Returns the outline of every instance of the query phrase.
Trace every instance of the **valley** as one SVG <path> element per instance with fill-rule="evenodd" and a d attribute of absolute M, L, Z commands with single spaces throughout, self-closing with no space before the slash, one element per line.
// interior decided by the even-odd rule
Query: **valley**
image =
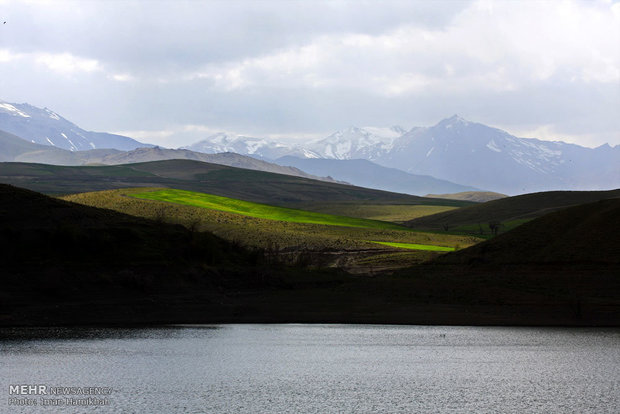
<path fill-rule="evenodd" d="M 456 236 L 428 233 L 268 220 L 193 206 L 126 196 L 150 189 L 126 189 L 66 196 L 79 204 L 0 184 L 0 255 L 3 261 L 0 324 L 8 326 L 98 324 L 123 324 L 127 325 L 181 323 L 284 322 L 375 323 L 478 325 L 525 325 L 616 326 L 620 316 L 618 245 L 619 199 L 607 199 L 546 214 L 494 239 L 452 252 L 413 251 L 383 246 L 373 241 L 450 247 Z M 324 256 L 330 255 L 339 262 L 320 265 L 314 258 L 283 247 L 256 248 L 238 237 L 257 237 L 255 247 L 272 235 L 274 243 L 306 243 L 314 237 L 318 247 L 331 240 L 334 250 L 324 249 Z M 343 254 L 344 246 L 354 249 L 350 255 Z M 295 260 L 281 260 L 291 252 Z M 109 206 L 132 215 L 109 210 Z M 215 230 L 213 234 L 199 226 Z"/>
<path fill-rule="evenodd" d="M 5 266 L 1 281 L 6 288 L 0 294 L 0 325 L 17 325 L 266 322 L 317 322 L 500 325 L 617 325 L 620 315 L 618 246 L 620 190 L 603 190 L 618 187 L 617 147 L 590 148 L 518 138 L 500 130 L 454 117 L 427 128 L 349 128 L 307 145 L 288 146 L 265 139 L 218 134 L 184 150 L 145 145 L 126 137 L 86 132 L 50 110 L 4 103 L 0 108 L 10 132 L 0 131 L 0 252 Z M 597 191 L 530 191 L 549 188 L 602 190 Z"/>

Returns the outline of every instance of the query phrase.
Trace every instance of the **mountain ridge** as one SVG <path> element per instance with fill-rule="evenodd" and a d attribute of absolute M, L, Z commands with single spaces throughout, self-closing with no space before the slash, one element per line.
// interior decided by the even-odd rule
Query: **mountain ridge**
<path fill-rule="evenodd" d="M 279 144 L 277 153 L 300 158 L 317 158 L 347 160 L 354 159 L 365 159 L 385 167 L 394 168 L 416 175 L 428 175 L 437 179 L 460 183 L 490 191 L 513 195 L 539 191 L 562 190 L 607 190 L 620 186 L 620 146 L 605 144 L 595 148 L 589 148 L 560 141 L 545 141 L 534 138 L 519 138 L 503 130 L 467 120 L 456 114 L 430 127 L 414 127 L 400 136 L 380 136 L 372 133 L 373 127 L 359 128 L 354 126 L 338 131 L 323 139 L 289 147 L 285 144 Z M 268 142 L 263 141 L 260 156 L 269 155 Z M 236 141 L 243 153 L 243 139 L 238 137 Z M 209 145 L 207 139 L 202 141 L 202 145 Z"/>
<path fill-rule="evenodd" d="M 308 158 L 304 159 L 291 156 L 277 158 L 274 162 L 281 165 L 287 165 L 295 167 L 312 174 L 319 173 L 340 179 L 357 186 L 423 196 L 431 191 L 446 192 L 453 192 L 476 191 L 474 187 L 463 185 L 425 175 L 414 175 L 397 169 L 385 167 L 365 159 L 348 159 L 344 160 L 338 159 Z"/>
<path fill-rule="evenodd" d="M 519 138 L 505 131 L 453 115 L 429 127 L 414 127 L 407 131 L 398 126 L 385 128 L 352 126 L 336 132 L 325 138 L 304 143 L 287 144 L 270 139 L 223 133 L 216 134 L 175 151 L 187 150 L 208 154 L 213 153 L 232 152 L 269 162 L 287 156 L 293 156 L 303 159 L 336 159 L 341 160 L 364 159 L 388 168 L 393 168 L 412 174 L 460 184 L 472 188 L 512 195 L 553 190 L 606 190 L 620 187 L 620 145 L 603 144 L 593 149 L 560 141 L 545 141 L 534 138 Z M 119 135 L 85 131 L 56 113 L 46 108 L 41 109 L 28 104 L 16 104 L 0 101 L 0 128 L 33 144 L 76 152 L 97 149 L 97 157 L 87 153 L 88 162 L 99 163 L 104 156 L 111 160 L 123 158 L 116 151 L 132 151 L 142 147 L 154 147 Z M 56 151 L 45 152 L 45 148 L 33 148 L 29 155 L 10 158 L 7 154 L 1 159 L 8 161 L 56 162 L 60 164 L 80 164 L 84 162 L 64 153 Z M 428 189 L 427 193 L 466 191 L 464 189 Z M 320 177 L 334 175 L 325 170 L 314 170 L 313 175 Z M 178 151 L 180 158 L 201 159 Z M 335 180 L 350 181 L 343 177 L 334 176 Z M 366 185 L 361 181 L 355 180 L 358 185 Z M 423 191 L 409 191 L 417 194 Z M 132 158 L 128 154 L 126 162 Z"/>
<path fill-rule="evenodd" d="M 143 147 L 128 151 L 124 151 L 113 149 L 93 149 L 85 151 L 70 151 L 59 148 L 32 143 L 12 134 L 0 130 L 0 162 L 22 162 L 69 166 L 92 165 L 116 165 L 175 159 L 181 159 L 194 160 L 235 167 L 295 176 L 330 182 L 340 182 L 328 177 L 321 177 L 310 174 L 290 166 L 282 166 L 251 157 L 233 153 L 209 154 L 200 153 L 187 150 L 177 150 L 158 147 Z"/>
<path fill-rule="evenodd" d="M 13 134 L 33 143 L 74 151 L 105 148 L 112 148 L 122 150 L 131 150 L 139 147 L 152 146 L 137 141 L 129 137 L 101 132 L 87 131 L 47 108 L 39 108 L 27 103 L 20 104 L 7 102 L 0 100 L 0 129 Z"/>

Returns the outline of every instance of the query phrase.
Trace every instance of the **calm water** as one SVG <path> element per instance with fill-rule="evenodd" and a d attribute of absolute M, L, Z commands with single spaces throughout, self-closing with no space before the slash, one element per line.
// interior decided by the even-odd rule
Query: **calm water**
<path fill-rule="evenodd" d="M 186 413 L 217 412 L 237 413 L 304 412 L 314 413 L 333 412 L 502 412 L 533 412 L 620 413 L 620 330 L 594 329 L 562 329 L 328 325 L 223 325 L 219 326 L 181 326 L 147 329 L 69 329 L 0 330 L 0 375 L 2 399 L 0 412 L 103 412 Z M 9 404 L 9 397 L 40 399 L 37 395 L 23 396 L 9 395 L 9 384 L 42 384 L 51 387 L 112 387 L 107 404 L 102 407 L 22 407 Z"/>

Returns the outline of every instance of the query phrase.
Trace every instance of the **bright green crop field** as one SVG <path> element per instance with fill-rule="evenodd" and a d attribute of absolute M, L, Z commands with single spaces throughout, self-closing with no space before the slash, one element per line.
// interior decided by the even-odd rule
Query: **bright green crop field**
<path fill-rule="evenodd" d="M 218 236 L 250 248 L 262 249 L 288 263 L 293 263 L 298 256 L 307 258 L 310 253 L 312 265 L 339 267 L 354 272 L 393 270 L 425 261 L 451 250 L 455 247 L 464 248 L 481 241 L 476 237 L 416 231 L 395 223 L 278 207 L 207 194 L 161 188 L 134 188 L 75 194 L 63 197 L 65 200 L 95 207 L 115 210 L 127 214 L 185 226 L 195 231 L 209 231 Z"/>
<path fill-rule="evenodd" d="M 392 223 L 375 220 L 347 217 L 274 206 L 235 199 L 208 194 L 174 189 L 152 191 L 128 194 L 132 197 L 157 201 L 161 201 L 244 215 L 251 217 L 296 223 L 317 224 L 348 227 L 409 231 L 406 227 Z"/>

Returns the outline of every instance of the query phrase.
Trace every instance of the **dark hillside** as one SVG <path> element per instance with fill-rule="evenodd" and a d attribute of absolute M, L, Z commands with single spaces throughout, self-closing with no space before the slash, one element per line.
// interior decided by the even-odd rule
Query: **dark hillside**
<path fill-rule="evenodd" d="M 0 254 L 3 259 L 3 267 L 26 272 L 30 269 L 38 269 L 47 264 L 53 267 L 66 268 L 85 265 L 91 266 L 95 269 L 121 268 L 139 265 L 147 265 L 152 267 L 200 264 L 214 265 L 247 261 L 248 253 L 208 233 L 193 233 L 182 227 L 134 217 L 109 210 L 94 208 L 48 197 L 38 193 L 8 185 L 0 184 Z"/>
<path fill-rule="evenodd" d="M 519 264 L 598 263 L 620 264 L 620 199 L 615 198 L 572 207 L 543 216 L 528 222 L 511 231 L 469 248 L 442 256 L 435 261 L 441 263 L 450 263 L 469 264 L 473 263 L 490 264 Z"/>
<path fill-rule="evenodd" d="M 137 218 L 106 210 L 78 205 L 6 185 L 0 185 L 0 284 L 0 325 L 58 325 L 278 322 L 442 324 L 447 325 L 620 325 L 620 265 L 618 261 L 618 200 L 609 200 L 556 213 L 529 223 L 547 227 L 548 237 L 522 229 L 489 241 L 484 250 L 466 249 L 430 263 L 405 270 L 396 275 L 356 276 L 328 269 L 308 269 L 264 262 L 261 255 L 243 250 L 208 233 L 201 233 L 161 222 Z"/>
<path fill-rule="evenodd" d="M 620 189 L 607 191 L 557 191 L 534 193 L 500 199 L 423 217 L 404 223 L 406 225 L 415 229 L 437 231 L 460 231 L 467 233 L 476 234 L 480 228 L 489 233 L 488 224 L 492 222 L 503 224 L 513 221 L 525 221 L 568 207 L 600 200 L 620 197 Z M 509 229 L 500 227 L 500 231 Z"/>
<path fill-rule="evenodd" d="M 467 205 L 465 201 L 439 200 L 315 180 L 287 175 L 237 168 L 191 160 L 166 160 L 142 163 L 112 166 L 56 166 L 41 164 L 15 163 L 0 163 L 0 182 L 17 186 L 49 194 L 66 194 L 134 187 L 166 187 L 207 193 L 249 201 L 276 205 L 286 207 L 295 207 L 308 202 L 362 202 L 408 204 L 422 204 L 456 206 Z"/>

